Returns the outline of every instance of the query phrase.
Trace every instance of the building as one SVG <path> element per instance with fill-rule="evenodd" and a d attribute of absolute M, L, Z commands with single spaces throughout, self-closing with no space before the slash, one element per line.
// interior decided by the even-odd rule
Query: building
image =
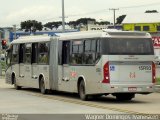
<path fill-rule="evenodd" d="M 123 29 L 123 30 L 130 31 L 144 31 L 149 32 L 152 36 L 152 38 L 155 50 L 155 55 L 159 57 L 160 59 L 160 13 L 142 13 L 144 14 L 128 15 L 126 16 L 122 23 Z"/>
<path fill-rule="evenodd" d="M 160 14 L 158 13 L 142 13 L 144 14 L 128 15 L 126 16 L 122 23 L 123 27 L 123 30 L 130 31 L 146 31 L 151 33 L 160 32 Z"/>

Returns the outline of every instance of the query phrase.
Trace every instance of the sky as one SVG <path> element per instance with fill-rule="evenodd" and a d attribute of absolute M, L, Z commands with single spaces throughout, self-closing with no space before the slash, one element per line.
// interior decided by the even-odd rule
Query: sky
<path fill-rule="evenodd" d="M 108 9 L 113 8 L 119 8 L 119 10 L 116 10 L 116 17 L 123 15 L 131 14 L 135 15 L 140 13 L 144 13 L 147 10 L 156 10 L 160 12 L 160 0 L 64 0 L 65 6 L 65 16 L 66 16 L 65 20 L 66 22 L 76 20 L 80 18 L 94 18 L 98 21 L 109 21 L 113 23 L 113 11 Z M 43 23 L 44 24 L 48 22 L 57 21 L 61 21 L 62 11 L 61 13 L 62 0 L 0 0 L 0 27 L 10 27 L 14 25 L 20 26 L 21 21 L 32 20 L 36 20 Z"/>

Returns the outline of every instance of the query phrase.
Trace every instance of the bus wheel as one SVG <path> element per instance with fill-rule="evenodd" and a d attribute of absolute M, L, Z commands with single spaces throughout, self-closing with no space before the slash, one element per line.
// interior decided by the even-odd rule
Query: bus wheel
<path fill-rule="evenodd" d="M 45 83 L 44 84 L 44 80 L 43 76 L 40 80 L 40 90 L 42 94 L 46 94 Z"/>
<path fill-rule="evenodd" d="M 134 93 L 120 93 L 116 95 L 116 99 L 119 101 L 128 101 L 132 100 L 133 97 L 134 99 L 135 95 Z"/>
<path fill-rule="evenodd" d="M 21 88 L 21 86 L 18 86 L 16 82 L 16 77 L 14 75 L 13 78 L 12 78 L 14 83 L 14 87 L 16 90 L 20 90 Z"/>
<path fill-rule="evenodd" d="M 79 93 L 80 99 L 85 101 L 88 100 L 88 95 L 85 94 L 85 85 L 83 80 L 82 80 L 79 85 Z"/>

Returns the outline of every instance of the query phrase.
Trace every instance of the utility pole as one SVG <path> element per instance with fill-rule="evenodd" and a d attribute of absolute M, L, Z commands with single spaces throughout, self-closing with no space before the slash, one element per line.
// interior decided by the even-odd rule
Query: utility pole
<path fill-rule="evenodd" d="M 65 32 L 65 17 L 64 4 L 64 0 L 62 0 L 62 32 Z"/>
<path fill-rule="evenodd" d="M 116 8 L 111 8 L 108 10 L 113 10 L 114 18 L 114 29 L 115 27 L 115 11 L 120 9 L 118 8 L 114 9 Z"/>
<path fill-rule="evenodd" d="M 15 40 L 16 38 L 16 25 L 13 25 L 14 37 Z"/>

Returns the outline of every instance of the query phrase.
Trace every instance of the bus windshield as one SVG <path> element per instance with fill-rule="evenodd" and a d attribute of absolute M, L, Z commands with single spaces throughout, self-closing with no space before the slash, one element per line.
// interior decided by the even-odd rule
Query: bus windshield
<path fill-rule="evenodd" d="M 102 52 L 103 54 L 118 55 L 116 54 L 121 55 L 154 55 L 153 45 L 152 44 L 152 40 L 148 38 L 137 38 L 139 39 L 135 38 L 110 38 L 107 40 L 105 39 L 107 38 L 103 39 L 101 45 L 102 43 Z"/>

